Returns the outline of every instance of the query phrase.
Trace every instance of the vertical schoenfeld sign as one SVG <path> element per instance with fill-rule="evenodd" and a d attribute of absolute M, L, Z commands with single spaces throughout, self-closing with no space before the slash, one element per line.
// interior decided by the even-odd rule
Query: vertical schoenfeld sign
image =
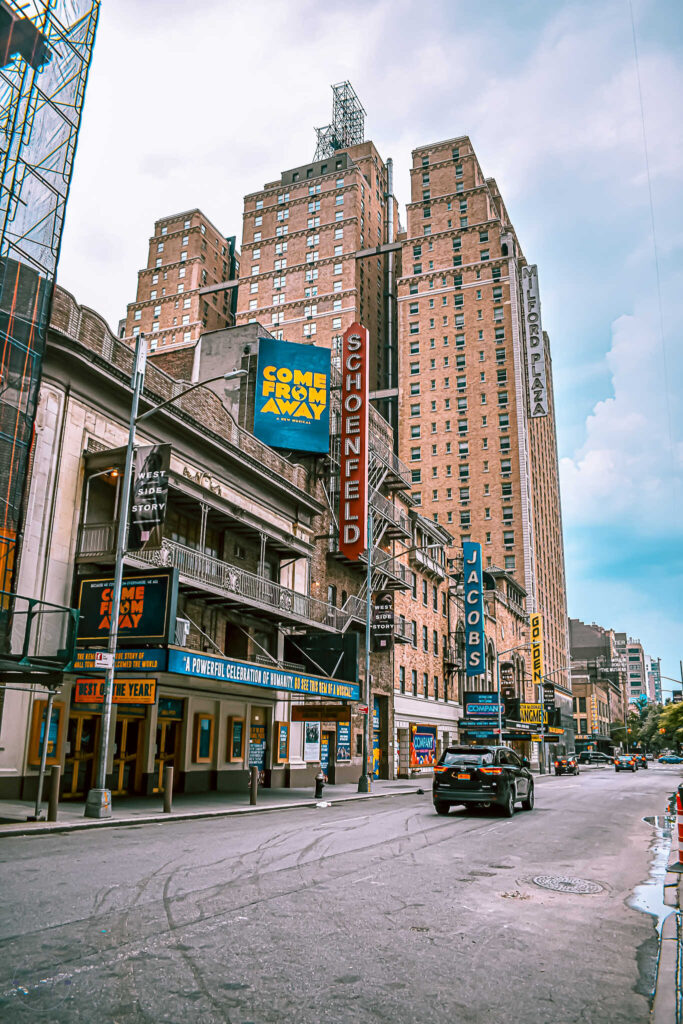
<path fill-rule="evenodd" d="M 340 481 L 339 534 L 339 551 L 350 559 L 357 560 L 367 546 L 368 427 L 369 407 L 368 354 L 369 334 L 366 328 L 356 322 L 347 329 L 343 336 L 342 360 Z"/>
<path fill-rule="evenodd" d="M 485 646 L 482 555 L 481 543 L 466 540 L 463 544 L 464 574 L 465 628 L 466 654 L 466 676 L 475 676 L 485 672 Z"/>
<path fill-rule="evenodd" d="M 537 265 L 522 267 L 521 279 L 528 373 L 530 400 L 530 417 L 548 416 L 548 403 L 544 344 L 542 327 Z"/>
<path fill-rule="evenodd" d="M 543 665 L 543 645 L 542 622 L 540 613 L 531 613 L 530 618 L 531 642 L 532 670 L 532 680 L 535 685 L 542 685 L 544 672 Z"/>

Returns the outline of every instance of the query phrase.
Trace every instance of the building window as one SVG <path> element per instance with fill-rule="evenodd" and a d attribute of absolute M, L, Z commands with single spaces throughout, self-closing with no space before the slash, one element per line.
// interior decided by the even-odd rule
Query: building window
<path fill-rule="evenodd" d="M 416 697 L 418 695 L 417 686 L 417 672 L 414 668 L 411 672 L 412 694 Z"/>
<path fill-rule="evenodd" d="M 399 670 L 399 687 L 400 693 L 405 694 L 405 667 L 400 665 Z"/>

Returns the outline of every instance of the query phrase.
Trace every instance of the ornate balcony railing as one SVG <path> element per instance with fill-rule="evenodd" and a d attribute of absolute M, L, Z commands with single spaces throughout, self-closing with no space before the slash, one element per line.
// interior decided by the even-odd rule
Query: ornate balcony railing
<path fill-rule="evenodd" d="M 133 560 L 162 567 L 178 567 L 181 578 L 194 582 L 224 596 L 229 600 L 272 614 L 283 621 L 289 621 L 340 632 L 346 620 L 346 614 L 326 602 L 283 586 L 276 582 L 164 537 L 161 550 L 146 552 L 131 552 L 128 557 Z M 111 555 L 114 550 L 116 523 L 89 524 L 82 527 L 79 546 L 79 556 Z"/>

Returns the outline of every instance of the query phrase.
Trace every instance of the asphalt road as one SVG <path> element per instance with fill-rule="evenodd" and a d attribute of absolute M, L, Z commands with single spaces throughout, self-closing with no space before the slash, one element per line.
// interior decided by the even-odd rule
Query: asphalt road
<path fill-rule="evenodd" d="M 7 839 L 0 846 L 0 1021 L 118 1024 L 170 1021 L 179 1024 L 361 1024 L 430 1022 L 456 1024 L 646 1024 L 657 944 L 652 917 L 627 906 L 634 887 L 648 877 L 654 831 L 643 817 L 663 813 L 667 796 L 678 784 L 680 771 L 657 766 L 633 775 L 600 769 L 538 781 L 535 810 L 504 819 L 492 813 L 435 815 L 429 794 L 225 819 Z M 572 876 L 600 883 L 599 893 L 579 895 L 542 889 L 531 880 L 538 875 Z"/>

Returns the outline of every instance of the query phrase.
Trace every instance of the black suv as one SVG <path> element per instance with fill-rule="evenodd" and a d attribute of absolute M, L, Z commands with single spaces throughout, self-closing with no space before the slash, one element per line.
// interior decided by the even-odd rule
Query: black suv
<path fill-rule="evenodd" d="M 584 751 L 579 754 L 578 758 L 579 764 L 585 764 L 608 765 L 612 763 L 613 758 L 599 751 Z"/>
<path fill-rule="evenodd" d="M 570 774 L 579 775 L 579 764 L 574 753 L 569 754 L 559 756 L 554 760 L 555 775 L 558 776 L 562 774 Z"/>
<path fill-rule="evenodd" d="M 516 802 L 520 802 L 524 810 L 532 810 L 534 805 L 534 782 L 526 759 L 521 759 L 511 748 L 499 746 L 451 746 L 444 751 L 434 771 L 433 800 L 436 813 L 447 815 L 451 806 L 459 805 L 500 806 L 504 815 L 510 818 L 514 813 Z"/>

